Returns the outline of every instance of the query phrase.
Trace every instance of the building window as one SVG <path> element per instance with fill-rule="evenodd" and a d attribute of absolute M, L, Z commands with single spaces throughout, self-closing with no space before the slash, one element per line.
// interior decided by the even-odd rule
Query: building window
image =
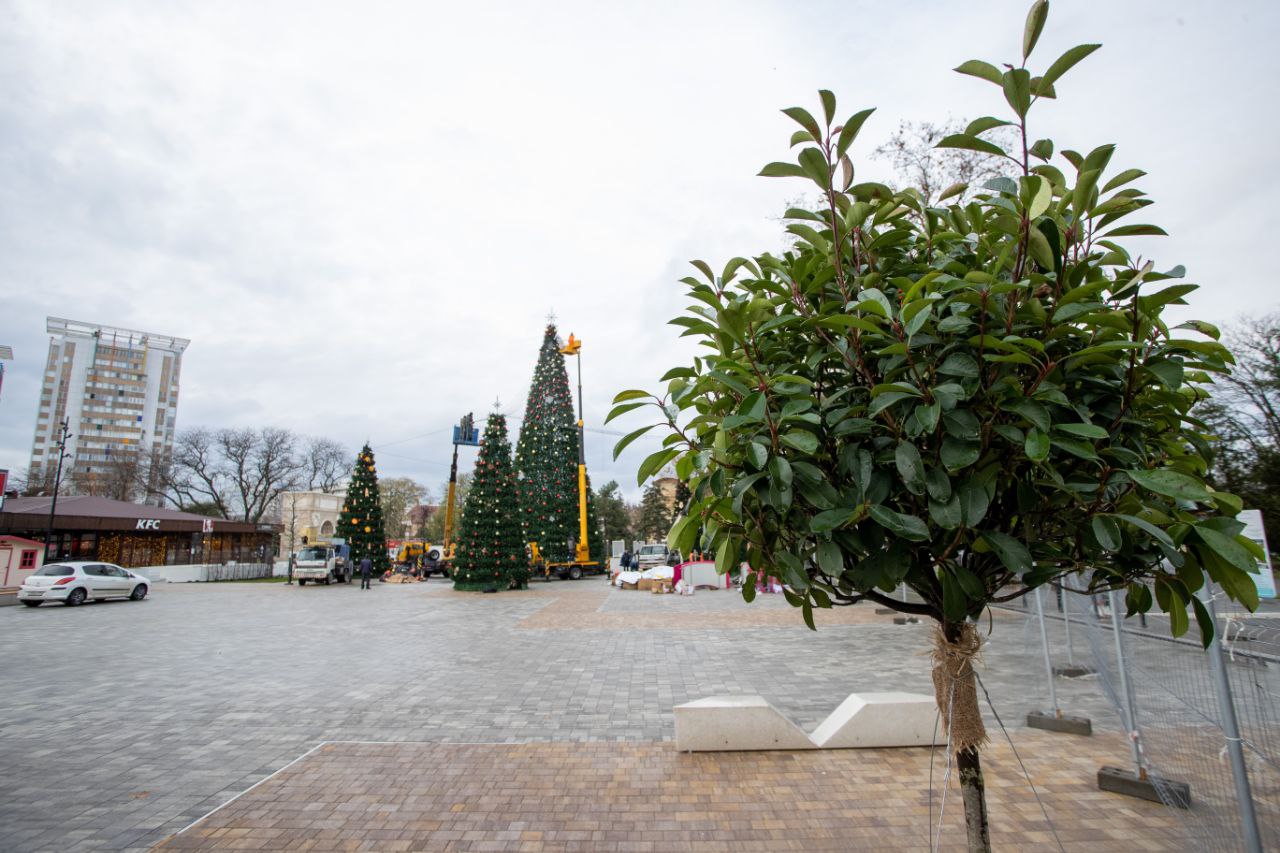
<path fill-rule="evenodd" d="M 21 555 L 19 569 L 31 569 L 35 567 L 36 557 L 37 552 L 34 550 L 23 550 Z"/>

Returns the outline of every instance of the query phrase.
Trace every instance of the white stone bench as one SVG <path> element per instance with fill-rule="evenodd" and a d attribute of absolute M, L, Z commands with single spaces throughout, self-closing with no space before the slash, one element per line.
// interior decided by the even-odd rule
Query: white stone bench
<path fill-rule="evenodd" d="M 810 735 L 817 748 L 836 749 L 851 748 L 927 746 L 935 742 L 943 745 L 946 741 L 937 718 L 937 706 L 934 696 L 901 692 L 853 693 Z"/>
<path fill-rule="evenodd" d="M 790 750 L 806 750 L 816 748 L 808 735 L 758 694 L 741 696 L 712 696 L 677 706 L 674 710 L 677 748 L 682 751 Z"/>
<path fill-rule="evenodd" d="M 937 712 L 934 696 L 897 692 L 851 694 L 810 736 L 759 695 L 708 697 L 674 707 L 677 749 L 684 751 L 798 750 L 816 749 L 925 746 L 935 742 L 946 743 L 937 723 Z"/>

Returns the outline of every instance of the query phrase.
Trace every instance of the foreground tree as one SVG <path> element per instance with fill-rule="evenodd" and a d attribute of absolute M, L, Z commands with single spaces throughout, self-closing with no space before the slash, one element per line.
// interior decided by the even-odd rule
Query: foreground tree
<path fill-rule="evenodd" d="M 671 436 L 638 469 L 641 482 L 671 462 L 694 494 L 688 513 L 669 533 L 670 544 L 687 552 L 700 524 L 722 572 L 742 561 L 784 583 L 787 598 L 813 628 L 813 609 L 869 601 L 936 620 L 933 682 L 960 781 L 971 850 L 990 849 L 980 751 L 985 738 L 972 663 L 982 644 L 975 622 L 991 603 L 1014 600 L 1045 583 L 1076 574 L 1092 591 L 1124 590 L 1130 614 L 1161 606 L 1177 636 L 1188 630 L 1190 606 L 1207 640 L 1213 626 L 1194 592 L 1210 577 L 1251 610 L 1257 606 L 1253 544 L 1239 535 L 1239 499 L 1206 486 L 1208 444 L 1193 408 L 1232 360 L 1213 327 L 1199 321 L 1168 327 L 1161 314 L 1197 287 L 1164 283 L 1184 273 L 1132 257 L 1121 238 L 1165 233 L 1153 225 L 1116 223 L 1151 202 L 1129 185 L 1144 174 L 1138 169 L 1109 170 L 1115 146 L 1061 151 L 1062 168 L 1052 163 L 1055 144 L 1030 134 L 1030 107 L 1052 96 L 1062 75 L 1098 45 L 1075 46 L 1037 75 L 1025 67 L 1047 17 L 1048 3 L 1032 5 L 1024 30 L 1022 60 L 1003 67 L 972 59 L 956 70 L 996 85 L 1010 109 L 1010 118 L 981 117 L 938 145 L 981 152 L 1016 163 L 1018 177 L 990 180 L 969 202 L 930 207 L 919 190 L 856 182 L 847 153 L 871 109 L 835 125 L 836 99 L 821 91 L 821 120 L 799 107 L 783 111 L 798 123 L 796 162 L 772 163 L 761 174 L 813 181 L 826 200 L 822 210 L 794 210 L 789 230 L 802 239 L 791 252 L 729 261 L 718 275 L 703 261 L 693 262 L 702 278 L 685 278 L 695 305 L 674 321 L 711 351 L 665 374 L 666 394 L 623 391 L 609 419 L 646 404 L 657 406 Z M 982 135 L 998 127 L 1014 127 L 1019 143 L 1008 152 Z M 918 600 L 906 603 L 889 594 L 904 582 Z M 623 449 L 652 426 L 633 431 L 617 445 Z M 965 187 L 952 187 L 938 201 L 959 198 Z"/>
<path fill-rule="evenodd" d="M 387 549 L 379 486 L 374 455 L 367 442 L 356 458 L 336 531 L 350 546 L 352 564 L 357 567 L 362 559 L 367 556 L 371 559 L 375 574 L 380 574 L 390 569 L 390 560 Z"/>
<path fill-rule="evenodd" d="M 495 412 L 489 416 L 466 503 L 465 511 L 458 536 L 454 570 L 455 589 L 477 591 L 493 588 L 500 590 L 524 583 L 528 576 L 528 562 L 517 504 L 518 498 L 505 417 Z"/>

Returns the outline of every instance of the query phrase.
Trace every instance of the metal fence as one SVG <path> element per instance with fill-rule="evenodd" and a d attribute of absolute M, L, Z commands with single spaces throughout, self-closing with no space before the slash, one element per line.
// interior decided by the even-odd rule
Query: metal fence
<path fill-rule="evenodd" d="M 1182 826 L 1190 848 L 1208 850 L 1280 850 L 1280 611 L 1250 614 L 1207 584 L 1200 598 L 1218 622 L 1218 638 L 1208 650 L 1202 647 L 1194 618 L 1185 636 L 1173 639 L 1167 615 L 1125 619 L 1122 594 L 1088 595 L 1077 589 L 1044 589 L 1041 597 L 1028 596 L 1021 642 L 1025 664 L 1040 680 L 1055 712 L 1071 714 L 1072 708 L 1058 708 L 1055 680 L 1089 672 L 1113 707 L 1129 743 L 1129 757 L 1118 755 L 1115 763 L 1139 778 L 1147 779 Z M 1093 719 L 1094 728 L 1109 721 Z"/>
<path fill-rule="evenodd" d="M 218 581 L 245 580 L 271 577 L 273 573 L 273 567 L 271 563 L 234 563 L 222 565 L 206 565 L 206 580 L 211 582 Z"/>

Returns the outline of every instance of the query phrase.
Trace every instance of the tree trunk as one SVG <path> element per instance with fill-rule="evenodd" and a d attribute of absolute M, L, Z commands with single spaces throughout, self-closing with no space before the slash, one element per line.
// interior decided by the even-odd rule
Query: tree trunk
<path fill-rule="evenodd" d="M 936 700 L 948 735 L 948 743 L 956 762 L 967 829 L 968 850 L 972 853 L 991 853 L 989 824 L 985 798 L 985 787 L 978 750 L 987 739 L 977 698 L 974 663 L 981 646 L 981 637 L 971 623 L 946 623 L 936 632 L 933 656 L 933 676 Z"/>
<path fill-rule="evenodd" d="M 968 848 L 971 853 L 990 853 L 991 850 L 987 809 L 985 799 L 985 787 L 978 748 L 974 748 L 956 752 L 955 756 L 960 783 L 966 823 Z"/>

